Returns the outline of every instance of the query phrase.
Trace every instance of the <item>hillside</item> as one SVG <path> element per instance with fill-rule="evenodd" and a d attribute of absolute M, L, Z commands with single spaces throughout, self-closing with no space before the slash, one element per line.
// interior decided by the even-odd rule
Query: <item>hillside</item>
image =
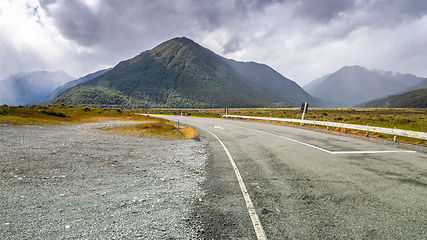
<path fill-rule="evenodd" d="M 371 101 L 360 105 L 361 107 L 376 108 L 427 108 L 427 88 L 421 89 L 412 91 L 397 95 L 392 95 L 384 98 Z"/>
<path fill-rule="evenodd" d="M 328 74 L 312 81 L 307 84 L 303 86 L 303 89 L 308 92 L 310 92 L 317 88 L 319 85 L 331 75 L 333 74 L 331 73 L 329 74 Z"/>
<path fill-rule="evenodd" d="M 406 91 L 411 91 L 421 89 L 426 89 L 427 87 L 427 78 L 425 79 L 421 82 L 407 89 Z"/>
<path fill-rule="evenodd" d="M 73 79 L 71 76 L 62 71 L 51 72 L 43 71 L 38 71 L 34 72 L 24 72 L 15 74 L 11 76 L 4 80 L 0 81 L 0 104 L 17 105 L 26 105 L 40 100 L 47 95 L 53 90 L 57 87 Z"/>
<path fill-rule="evenodd" d="M 319 84 L 319 80 L 310 86 L 304 88 L 313 96 L 329 102 L 334 102 L 333 107 L 351 107 L 359 103 L 370 101 L 370 100 L 383 97 L 403 91 L 409 87 L 422 81 L 423 79 L 410 74 L 398 74 L 377 70 L 371 71 L 365 68 L 358 66 L 346 66 L 322 80 Z"/>
<path fill-rule="evenodd" d="M 46 105 L 50 103 L 54 98 L 62 92 L 69 88 L 73 87 L 79 84 L 84 83 L 103 74 L 109 70 L 111 69 L 103 69 L 80 78 L 66 83 L 61 86 L 60 86 L 55 89 L 48 95 L 43 98 L 39 101 L 32 104 L 37 104 Z"/>
<path fill-rule="evenodd" d="M 321 105 L 320 101 L 312 97 L 294 82 L 284 77 L 265 65 L 254 63 L 244 63 L 226 59 L 184 37 L 173 39 L 163 43 L 151 50 L 146 51 L 131 59 L 121 62 L 112 69 L 104 74 L 83 84 L 66 90 L 55 98 L 51 103 L 64 103 L 68 105 L 81 105 L 119 107 L 174 107 L 197 108 L 228 107 L 244 107 L 297 106 L 303 101 L 309 101 L 312 106 Z"/>

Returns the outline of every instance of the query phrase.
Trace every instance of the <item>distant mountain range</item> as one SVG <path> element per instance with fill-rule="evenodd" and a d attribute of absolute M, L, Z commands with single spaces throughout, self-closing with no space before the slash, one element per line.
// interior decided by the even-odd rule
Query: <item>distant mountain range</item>
<path fill-rule="evenodd" d="M 73 79 L 73 78 L 66 73 L 62 71 L 51 72 L 45 71 L 37 71 L 35 72 L 24 72 L 15 74 L 11 76 L 4 80 L 0 81 L 0 104 L 17 105 L 24 105 L 39 101 L 57 87 Z"/>
<path fill-rule="evenodd" d="M 195 108 L 231 107 L 282 107 L 299 106 L 303 101 L 310 102 L 310 106 L 322 106 L 322 101 L 311 96 L 294 82 L 284 77 L 274 70 L 266 65 L 252 62 L 239 62 L 222 57 L 190 40 L 185 37 L 181 38 L 175 38 L 163 43 L 151 50 L 146 51 L 131 59 L 121 62 L 112 69 L 93 79 L 63 91 L 51 103 L 63 103 L 69 105 L 81 105 L 111 107 L 172 107 Z"/>
<path fill-rule="evenodd" d="M 34 104 L 48 105 L 54 98 L 62 92 L 69 88 L 76 86 L 76 85 L 84 83 L 105 73 L 106 72 L 112 68 L 108 68 L 110 69 L 106 69 L 100 70 L 94 73 L 91 73 L 85 76 L 75 80 L 70 81 L 55 89 L 50 93 L 39 101 L 37 102 L 31 103 Z"/>
<path fill-rule="evenodd" d="M 358 66 L 346 66 L 335 72 L 314 80 L 302 88 L 293 81 L 286 78 L 267 65 L 253 62 L 241 62 L 225 58 L 184 37 L 172 39 L 142 53 L 131 59 L 120 62 L 114 68 L 101 70 L 72 81 L 70 76 L 63 71 L 53 72 L 40 71 L 15 74 L 0 82 L 0 104 L 17 105 L 60 103 L 71 105 L 78 105 L 112 107 L 144 107 L 193 108 L 236 107 L 289 107 L 300 106 L 301 102 L 307 102 L 314 107 L 425 107 L 426 91 L 421 90 L 427 88 L 427 80 L 411 74 L 403 74 L 377 70 L 371 70 Z"/>
<path fill-rule="evenodd" d="M 387 97 L 370 101 L 366 103 L 361 104 L 360 107 L 375 108 L 427 108 L 427 88 L 423 88 L 425 89 L 420 89 L 411 91 L 396 95 L 391 95 Z"/>
<path fill-rule="evenodd" d="M 421 82 L 407 89 L 403 92 L 382 98 L 376 99 L 363 103 L 356 105 L 358 107 L 381 108 L 427 108 L 427 78 Z"/>
<path fill-rule="evenodd" d="M 315 80 L 304 86 L 304 89 L 313 96 L 329 102 L 328 106 L 335 107 L 351 107 L 364 102 L 405 91 L 407 89 L 423 81 L 423 78 L 410 74 L 402 74 L 377 70 L 371 70 L 358 66 L 347 66 L 340 69 L 336 72 Z"/>
<path fill-rule="evenodd" d="M 407 92 L 415 90 L 423 89 L 427 88 L 427 78 L 425 79 L 421 82 L 405 90 L 407 91 L 404 92 Z"/>

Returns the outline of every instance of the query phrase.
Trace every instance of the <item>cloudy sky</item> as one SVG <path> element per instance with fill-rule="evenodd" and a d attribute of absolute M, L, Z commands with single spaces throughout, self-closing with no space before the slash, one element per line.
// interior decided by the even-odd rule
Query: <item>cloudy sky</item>
<path fill-rule="evenodd" d="M 422 0 L 0 0 L 0 80 L 16 72 L 46 70 L 52 71 L 63 70 L 76 78 L 98 70 L 116 65 L 119 61 L 128 59 L 171 38 L 185 36 L 223 56 L 241 61 L 253 61 L 269 65 L 286 77 L 293 80 L 302 86 L 310 81 L 337 70 L 344 66 L 360 65 L 369 69 L 389 70 L 402 73 L 412 73 L 421 77 L 427 77 L 427 0 Z"/>

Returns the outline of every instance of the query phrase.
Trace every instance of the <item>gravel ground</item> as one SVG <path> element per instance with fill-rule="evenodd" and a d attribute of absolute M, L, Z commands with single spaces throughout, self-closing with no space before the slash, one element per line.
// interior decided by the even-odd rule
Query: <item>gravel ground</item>
<path fill-rule="evenodd" d="M 205 194 L 200 186 L 205 180 L 205 166 L 208 156 L 202 142 L 195 140 L 167 140 L 100 133 L 99 128 L 123 123 L 122 121 L 92 124 L 56 126 L 0 126 L 0 207 L 0 239 L 195 239 L 203 231 L 193 218 L 195 202 L 201 201 Z"/>

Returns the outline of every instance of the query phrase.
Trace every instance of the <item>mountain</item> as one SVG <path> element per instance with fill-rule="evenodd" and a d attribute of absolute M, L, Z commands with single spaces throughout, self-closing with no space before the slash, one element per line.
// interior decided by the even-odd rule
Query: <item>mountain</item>
<path fill-rule="evenodd" d="M 266 65 L 251 62 L 245 63 L 224 58 L 188 39 L 184 38 L 175 38 L 161 44 L 151 50 L 145 51 L 131 59 L 121 62 L 108 72 L 87 82 L 68 89 L 57 96 L 51 103 L 64 103 L 68 105 L 83 105 L 113 107 L 174 107 L 197 108 L 228 107 L 240 107 L 299 106 L 302 101 L 309 101 L 311 106 L 321 105 L 321 101 L 312 97 L 294 82 L 284 77 Z"/>
<path fill-rule="evenodd" d="M 425 88 L 402 93 L 404 94 L 392 95 L 381 99 L 377 99 L 360 105 L 361 107 L 376 108 L 427 108 L 427 88 Z"/>
<path fill-rule="evenodd" d="M 309 83 L 303 86 L 303 89 L 308 92 L 310 92 L 317 88 L 319 85 L 331 75 L 333 74 L 331 73 L 329 74 L 328 74 L 312 81 Z"/>
<path fill-rule="evenodd" d="M 409 73 L 403 74 L 390 71 L 386 71 L 380 70 L 374 69 L 376 70 L 372 70 L 372 72 L 377 73 L 386 77 L 394 80 L 401 83 L 407 87 L 405 88 L 409 88 L 423 81 L 423 78 L 421 77 L 417 77 L 416 75 L 412 74 L 407 74 Z"/>
<path fill-rule="evenodd" d="M 60 86 L 55 89 L 48 95 L 43 98 L 38 102 L 33 103 L 38 104 L 45 105 L 49 104 L 54 98 L 62 92 L 67 89 L 75 86 L 79 84 L 84 83 L 101 75 L 111 69 L 111 68 L 107 69 L 104 69 L 87 75 L 78 79 L 70 81 L 61 86 Z"/>
<path fill-rule="evenodd" d="M 333 107 L 351 107 L 359 103 L 366 102 L 370 100 L 383 97 L 403 91 L 409 87 L 422 81 L 423 79 L 410 74 L 403 75 L 377 70 L 371 71 L 365 68 L 358 66 L 345 66 L 322 81 L 311 88 L 306 88 L 307 92 L 313 96 L 329 102 L 333 102 L 335 103 Z"/>
<path fill-rule="evenodd" d="M 419 83 L 407 89 L 406 91 L 411 91 L 420 89 L 424 89 L 427 88 L 427 78 L 425 79 Z"/>
<path fill-rule="evenodd" d="M 37 71 L 35 72 L 24 72 L 15 74 L 8 77 L 7 79 L 0 81 L 0 104 L 17 105 L 24 105 L 32 103 L 38 101 L 47 95 L 53 90 L 57 87 L 73 79 L 71 76 L 62 71 L 51 72 L 43 71 Z"/>

